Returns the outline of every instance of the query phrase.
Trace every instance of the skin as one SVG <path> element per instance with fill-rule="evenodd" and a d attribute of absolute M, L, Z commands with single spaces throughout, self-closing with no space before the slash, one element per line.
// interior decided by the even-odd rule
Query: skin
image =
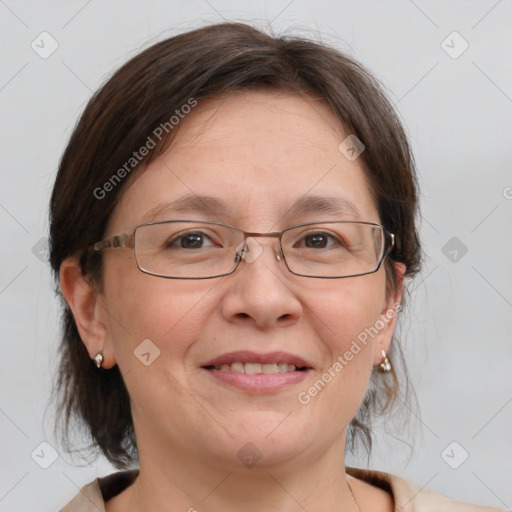
<path fill-rule="evenodd" d="M 140 476 L 132 486 L 106 503 L 107 512 L 145 510 L 251 511 L 270 510 L 291 511 L 357 510 L 348 483 L 361 510 L 392 511 L 394 502 L 386 492 L 345 474 L 344 459 L 347 426 L 355 415 L 365 395 L 373 367 L 382 361 L 381 349 L 389 350 L 396 317 L 391 320 L 308 405 L 300 405 L 296 396 L 314 383 L 362 332 L 401 299 L 404 265 L 395 264 L 398 287 L 387 295 L 384 265 L 374 274 L 344 279 L 313 279 L 292 275 L 275 255 L 276 239 L 260 238 L 263 253 L 251 263 L 243 262 L 234 274 L 225 277 L 192 281 L 157 278 L 138 271 L 131 249 L 104 251 L 104 281 L 100 291 L 89 285 L 80 274 L 75 257 L 63 262 L 60 274 L 63 293 L 74 314 L 83 341 L 91 358 L 103 349 L 104 369 L 119 365 L 129 391 L 140 456 Z M 123 195 L 108 224 L 105 237 L 132 231 L 155 205 L 190 193 L 211 195 L 227 201 L 231 210 L 219 219 L 195 212 L 180 214 L 162 211 L 155 220 L 182 218 L 221 221 L 249 231 L 272 232 L 296 223 L 320 220 L 359 220 L 380 222 L 375 203 L 359 161 L 349 161 L 337 148 L 347 135 L 339 121 L 324 103 L 286 92 L 249 91 L 201 102 L 182 122 L 169 150 L 126 183 Z M 261 353 L 280 350 L 296 353 L 311 362 L 314 369 L 304 382 L 265 396 L 250 394 L 219 383 L 199 365 L 226 352 L 246 349 Z M 296 199 L 311 193 L 348 199 L 356 205 L 359 214 L 290 216 L 285 213 Z M 161 354 L 149 367 L 142 364 L 133 353 L 142 340 L 150 338 Z M 248 441 L 255 445 L 263 457 L 251 469 L 242 464 L 236 454 Z"/>

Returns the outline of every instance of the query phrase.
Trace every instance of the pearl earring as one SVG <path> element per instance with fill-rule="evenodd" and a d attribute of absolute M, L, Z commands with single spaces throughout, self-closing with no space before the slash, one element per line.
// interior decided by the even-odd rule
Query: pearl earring
<path fill-rule="evenodd" d="M 381 362 L 378 366 L 379 370 L 384 373 L 390 372 L 392 368 L 391 363 L 389 359 L 385 350 L 381 350 L 382 358 L 383 358 Z"/>
<path fill-rule="evenodd" d="M 94 358 L 94 360 L 96 364 L 97 368 L 99 368 L 101 367 L 104 360 L 104 358 L 101 352 L 101 350 Z"/>

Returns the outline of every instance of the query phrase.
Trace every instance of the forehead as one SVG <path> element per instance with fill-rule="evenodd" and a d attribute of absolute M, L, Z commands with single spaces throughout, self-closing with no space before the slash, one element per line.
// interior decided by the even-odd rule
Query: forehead
<path fill-rule="evenodd" d="M 202 101 L 191 115 L 184 119 L 171 148 L 176 157 L 183 153 L 213 151 L 219 155 L 228 151 L 233 158 L 238 157 L 242 163 L 265 165 L 266 169 L 278 166 L 285 168 L 296 165 L 296 160 L 300 157 L 307 157 L 306 163 L 318 157 L 319 153 L 324 153 L 326 157 L 336 155 L 338 144 L 344 137 L 344 128 L 334 114 L 323 101 L 293 92 L 277 91 L 241 91 Z"/>
<path fill-rule="evenodd" d="M 217 198 L 222 204 L 222 220 L 218 217 L 218 211 L 212 211 L 213 220 L 221 220 L 239 225 L 251 222 L 249 229 L 255 230 L 254 221 L 263 229 L 274 227 L 277 221 L 293 214 L 315 216 L 314 205 L 318 205 L 319 213 L 325 213 L 330 209 L 336 215 L 336 199 L 341 203 L 345 217 L 379 221 L 363 168 L 357 160 L 350 161 L 337 149 L 348 134 L 334 114 L 322 101 L 294 93 L 267 91 L 245 91 L 199 102 L 193 111 L 182 119 L 175 137 L 168 150 L 134 178 L 124 194 L 113 215 L 115 224 L 134 227 L 139 223 L 176 217 L 168 204 L 177 201 L 180 208 L 174 211 L 181 218 L 188 214 L 188 218 L 207 217 L 208 203 L 201 209 L 201 197 Z M 329 197 L 328 204 L 322 205 L 321 197 Z M 315 197 L 303 208 L 309 196 Z M 301 220 L 287 217 L 287 221 Z"/>

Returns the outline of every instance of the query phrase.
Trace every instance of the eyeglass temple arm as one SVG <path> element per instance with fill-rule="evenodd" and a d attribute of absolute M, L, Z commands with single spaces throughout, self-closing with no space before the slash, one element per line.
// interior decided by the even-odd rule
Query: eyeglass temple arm
<path fill-rule="evenodd" d="M 113 236 L 100 242 L 95 243 L 93 247 L 94 251 L 101 251 L 106 249 L 115 248 L 120 248 L 133 247 L 133 236 L 125 233 L 120 235 Z"/>
<path fill-rule="evenodd" d="M 388 243 L 387 254 L 389 254 L 392 250 L 395 245 L 395 236 L 393 233 L 389 233 L 388 231 Z"/>

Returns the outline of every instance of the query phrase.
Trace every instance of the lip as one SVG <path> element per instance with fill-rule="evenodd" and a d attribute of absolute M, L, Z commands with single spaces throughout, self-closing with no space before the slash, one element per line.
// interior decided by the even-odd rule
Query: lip
<path fill-rule="evenodd" d="M 213 370 L 201 369 L 216 381 L 223 385 L 227 385 L 232 388 L 236 388 L 246 393 L 257 395 L 276 393 L 299 383 L 306 379 L 312 371 L 311 369 L 273 374 L 248 374 L 231 371 Z"/>
<path fill-rule="evenodd" d="M 313 370 L 311 363 L 297 355 L 282 351 L 276 351 L 265 353 L 259 353 L 247 350 L 231 352 L 218 356 L 200 365 L 207 374 L 218 382 L 251 394 L 263 394 L 274 393 L 303 381 Z M 212 367 L 227 364 L 231 364 L 237 362 L 267 364 L 270 363 L 286 363 L 302 370 L 272 374 L 247 374 L 229 370 L 217 370 Z"/>
<path fill-rule="evenodd" d="M 202 367 L 219 366 L 223 364 L 231 364 L 237 362 L 242 362 L 266 364 L 271 363 L 285 363 L 300 368 L 312 369 L 312 365 L 302 357 L 287 352 L 277 351 L 266 353 L 258 353 L 246 350 L 242 351 L 235 351 L 218 356 L 199 365 Z"/>

